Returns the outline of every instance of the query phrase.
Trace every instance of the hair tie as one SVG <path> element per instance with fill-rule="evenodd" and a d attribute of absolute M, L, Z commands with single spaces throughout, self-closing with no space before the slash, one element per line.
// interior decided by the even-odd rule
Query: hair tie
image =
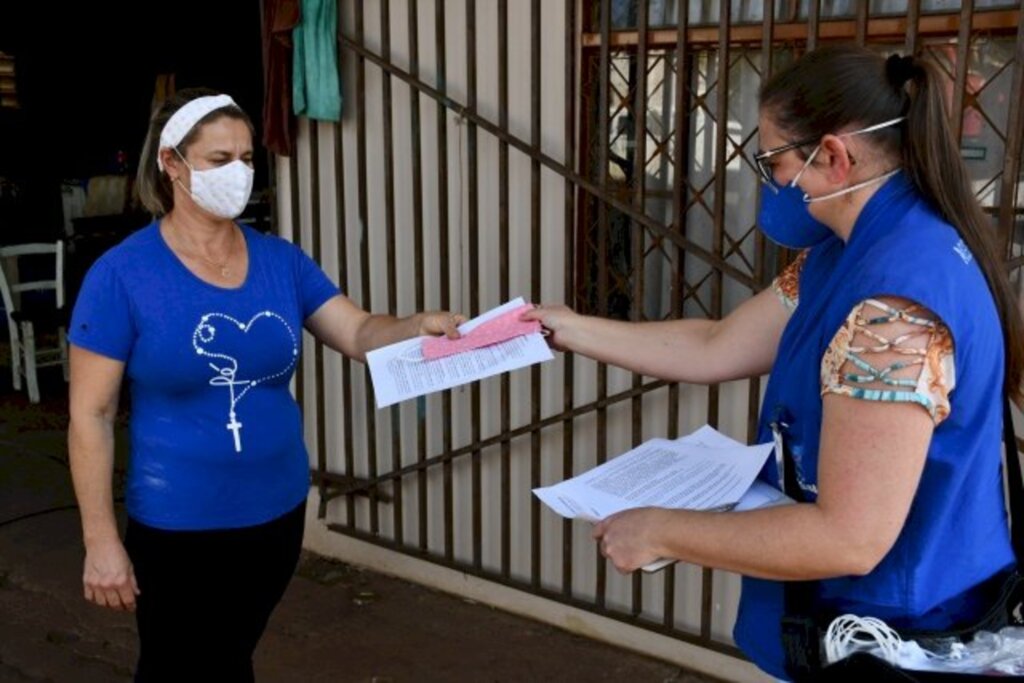
<path fill-rule="evenodd" d="M 887 58 L 886 63 L 886 74 L 887 78 L 894 87 L 901 90 L 906 83 L 913 78 L 916 70 L 915 65 L 915 60 L 913 56 L 903 56 L 895 54 Z"/>

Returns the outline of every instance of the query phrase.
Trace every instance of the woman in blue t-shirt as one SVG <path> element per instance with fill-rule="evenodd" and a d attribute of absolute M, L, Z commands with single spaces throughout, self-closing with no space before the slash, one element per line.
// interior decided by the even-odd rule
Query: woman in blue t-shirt
<path fill-rule="evenodd" d="M 462 318 L 442 311 L 401 318 L 367 313 L 346 298 L 315 263 L 293 244 L 234 222 L 248 203 L 253 177 L 253 127 L 247 115 L 227 96 L 198 88 L 180 91 L 153 114 L 136 181 L 142 202 L 158 219 L 100 257 L 87 274 L 72 315 L 69 449 L 86 550 L 83 581 L 86 599 L 102 606 L 136 611 L 140 640 L 136 681 L 253 680 L 251 656 L 270 614 L 290 580 L 301 546 L 310 472 L 299 410 L 288 388 L 299 357 L 303 329 L 350 358 L 362 360 L 370 349 L 418 335 L 456 335 Z M 130 461 L 126 492 L 128 525 L 123 545 L 114 515 L 112 490 L 113 422 L 124 377 L 131 388 Z"/>
<path fill-rule="evenodd" d="M 783 614 L 819 618 L 846 613 L 881 618 L 894 628 L 948 629 L 978 618 L 1015 562 L 1009 538 L 1000 473 L 1002 412 L 1005 396 L 1020 400 L 1024 355 L 1024 327 L 989 224 L 975 198 L 944 108 L 943 81 L 933 64 L 911 57 L 884 57 L 861 47 L 837 47 L 812 51 L 770 79 L 761 90 L 759 129 L 761 151 L 755 157 L 763 181 L 761 226 L 776 243 L 804 251 L 774 283 L 721 320 L 682 320 L 636 324 L 580 316 L 563 307 L 545 307 L 524 316 L 541 321 L 557 346 L 650 376 L 685 382 L 714 383 L 771 373 L 762 407 L 758 441 L 782 444 L 759 476 L 794 495 L 800 504 L 740 512 L 717 513 L 647 508 L 625 511 L 596 524 L 594 534 L 604 555 L 627 573 L 663 556 L 744 574 L 735 640 L 756 665 L 779 678 L 798 674 L 799 661 L 785 658 L 780 624 Z M 819 643 L 807 642 L 804 654 L 812 655 Z"/>

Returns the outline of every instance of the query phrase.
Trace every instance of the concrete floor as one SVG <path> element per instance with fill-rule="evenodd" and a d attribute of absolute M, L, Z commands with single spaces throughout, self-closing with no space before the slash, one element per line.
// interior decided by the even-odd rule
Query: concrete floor
<path fill-rule="evenodd" d="M 674 666 L 452 596 L 307 553 L 274 616 L 254 658 L 260 683 L 284 682 L 519 681 L 603 681 L 707 683 L 712 680 Z M 0 618 L 0 683 L 36 681 L 107 683 L 130 681 L 137 650 L 134 618 L 87 604 L 80 594 L 82 551 L 78 517 L 66 464 L 66 388 L 55 371 L 44 376 L 43 403 L 32 407 L 23 393 L 12 392 L 8 367 L 0 365 Z M 204 680 L 199 669 L 194 681 Z"/>

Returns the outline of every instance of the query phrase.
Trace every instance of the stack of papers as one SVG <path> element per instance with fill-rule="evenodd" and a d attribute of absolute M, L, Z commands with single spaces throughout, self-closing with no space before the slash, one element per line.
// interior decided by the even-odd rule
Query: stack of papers
<path fill-rule="evenodd" d="M 416 337 L 369 352 L 367 358 L 375 395 L 377 407 L 382 408 L 408 399 L 457 386 L 552 359 L 553 355 L 543 336 L 538 332 L 517 337 L 492 345 L 433 360 L 426 360 L 422 353 L 423 337 Z M 526 304 L 520 296 L 469 321 L 459 327 L 460 334 L 467 334 L 480 325 Z"/>
<path fill-rule="evenodd" d="M 792 501 L 777 489 L 755 479 L 774 446 L 770 443 L 747 447 L 706 425 L 691 434 L 675 440 L 653 439 L 585 473 L 555 485 L 534 489 L 533 493 L 560 516 L 596 522 L 620 511 L 641 507 L 655 507 L 715 511 L 755 509 Z M 643 568 L 652 571 L 668 565 L 673 560 L 661 560 Z"/>

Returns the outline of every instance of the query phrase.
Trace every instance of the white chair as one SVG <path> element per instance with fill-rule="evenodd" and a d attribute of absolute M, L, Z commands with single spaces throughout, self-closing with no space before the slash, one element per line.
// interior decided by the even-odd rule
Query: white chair
<path fill-rule="evenodd" d="M 37 375 L 37 368 L 61 364 L 65 382 L 68 378 L 68 351 L 64 305 L 64 241 L 51 243 L 34 243 L 0 247 L 0 293 L 7 318 L 11 348 L 12 380 L 15 389 L 20 391 L 23 376 L 26 382 L 30 402 L 38 403 L 40 399 Z M 15 274 L 20 271 L 18 261 L 19 257 L 49 255 L 54 259 L 53 279 L 25 279 Z M 54 329 L 57 334 L 57 345 L 53 347 L 36 348 L 36 332 L 45 328 Z M 54 291 L 53 303 L 41 303 L 21 297 L 25 292 L 45 292 Z"/>

